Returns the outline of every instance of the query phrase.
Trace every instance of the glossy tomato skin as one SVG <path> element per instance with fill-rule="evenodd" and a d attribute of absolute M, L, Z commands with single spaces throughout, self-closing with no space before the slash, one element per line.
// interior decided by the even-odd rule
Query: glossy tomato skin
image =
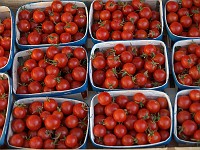
<path fill-rule="evenodd" d="M 15 134 L 11 136 L 9 140 L 9 143 L 14 146 L 18 147 L 22 147 L 24 144 L 24 138 L 19 134 Z"/>
<path fill-rule="evenodd" d="M 183 30 L 183 29 L 182 25 L 178 22 L 173 22 L 169 27 L 172 33 L 176 35 L 180 35 Z"/>
<path fill-rule="evenodd" d="M 32 115 L 28 117 L 26 121 L 26 125 L 29 129 L 34 131 L 38 130 L 41 126 L 42 125 L 42 121 L 40 117 L 36 115 Z"/>
<path fill-rule="evenodd" d="M 190 136 L 194 134 L 194 133 L 197 129 L 197 125 L 194 121 L 190 120 L 185 120 L 187 121 L 184 121 L 182 125 L 183 131 L 184 134 L 188 136 Z"/>
<path fill-rule="evenodd" d="M 109 31 L 103 28 L 99 28 L 96 33 L 96 38 L 99 40 L 101 40 L 105 41 L 109 39 L 110 33 L 108 32 Z"/>
<path fill-rule="evenodd" d="M 177 12 L 178 10 L 178 3 L 174 1 L 171 1 L 166 4 L 166 8 L 168 12 Z"/>

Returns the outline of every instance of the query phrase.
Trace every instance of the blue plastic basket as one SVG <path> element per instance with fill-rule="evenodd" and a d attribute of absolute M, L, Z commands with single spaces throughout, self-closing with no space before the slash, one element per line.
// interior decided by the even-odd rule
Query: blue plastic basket
<path fill-rule="evenodd" d="M 159 6 L 160 17 L 161 25 L 162 26 L 160 35 L 156 38 L 153 38 L 154 41 L 155 40 L 162 40 L 163 36 L 163 29 L 164 25 L 163 14 L 163 5 L 164 7 L 162 0 L 145 0 L 145 2 L 149 4 L 151 6 L 153 7 L 151 8 L 155 8 L 157 2 L 159 2 L 160 5 Z M 91 29 L 93 22 L 93 15 L 94 9 L 93 11 L 93 6 L 94 0 L 91 4 L 89 14 L 89 32 L 92 40 L 94 44 L 102 42 L 105 42 L 101 40 L 99 40 L 93 37 L 92 31 Z M 131 0 L 123 0 L 123 2 L 131 2 Z M 152 39 L 148 38 L 146 39 L 144 40 L 153 40 Z M 103 0 L 101 1 L 105 2 L 108 0 Z M 140 39 L 132 39 L 135 40 L 142 40 Z M 119 1 L 117 0 L 113 0 L 117 2 Z"/>
<path fill-rule="evenodd" d="M 3 76 L 7 78 L 8 78 L 9 89 L 8 96 L 8 102 L 7 106 L 6 115 L 4 126 L 2 131 L 2 135 L 0 137 L 0 145 L 2 145 L 6 142 L 5 141 L 7 134 L 8 127 L 9 123 L 12 105 L 13 98 L 12 91 L 12 81 L 8 75 L 4 73 L 0 73 L 1 78 Z"/>
<path fill-rule="evenodd" d="M 15 48 L 15 34 L 14 23 L 15 25 L 14 20 L 15 22 L 14 17 L 14 16 L 12 12 L 8 7 L 4 6 L 0 6 L 0 18 L 3 19 L 7 17 L 10 17 L 11 19 L 11 44 L 10 51 L 10 55 L 8 59 L 8 61 L 6 65 L 4 67 L 0 68 L 0 72 L 5 72 L 9 70 L 11 68 L 13 60 Z"/>
<path fill-rule="evenodd" d="M 60 43 L 59 46 L 68 46 L 66 45 L 75 46 L 84 45 L 86 43 L 88 31 L 88 11 L 86 6 L 85 3 L 76 1 L 62 1 L 63 4 L 72 3 L 76 4 L 79 7 L 84 7 L 86 12 L 87 22 L 86 28 L 85 30 L 85 34 L 83 38 L 77 41 L 66 43 Z M 36 9 L 44 9 L 46 7 L 51 6 L 51 3 L 53 2 L 31 2 L 33 3 L 29 3 L 22 6 L 17 10 L 16 15 L 16 24 L 18 21 L 18 15 L 21 9 L 24 8 L 31 10 Z M 19 43 L 20 35 L 20 33 L 17 27 L 17 25 L 15 25 L 16 33 L 16 43 L 19 49 L 22 50 L 35 48 L 42 47 L 46 47 L 51 45 L 52 44 L 47 44 L 31 45 L 23 45 Z"/>
<path fill-rule="evenodd" d="M 161 97 L 165 97 L 167 100 L 169 108 L 171 121 L 170 136 L 164 141 L 158 143 L 152 144 L 141 145 L 125 146 L 108 146 L 102 145 L 95 143 L 94 138 L 95 138 L 93 133 L 94 121 L 94 107 L 98 102 L 98 95 L 100 94 L 97 94 L 92 98 L 90 106 L 90 136 L 92 143 L 95 147 L 104 148 L 109 148 L 107 149 L 114 148 L 122 149 L 135 148 L 148 148 L 157 146 L 161 146 L 168 145 L 170 142 L 172 138 L 173 124 L 173 115 L 171 102 L 169 97 L 166 93 L 158 91 L 150 90 L 129 90 L 125 91 L 109 91 L 108 93 L 113 97 L 119 96 L 120 95 L 124 95 L 130 97 L 128 96 L 132 97 L 135 94 L 139 92 L 144 94 L 145 96 L 153 98 Z"/>
<path fill-rule="evenodd" d="M 15 105 L 16 104 L 29 104 L 35 101 L 45 102 L 44 101 L 48 98 L 46 97 L 38 97 L 36 98 L 27 98 L 21 99 L 15 102 L 14 106 L 13 107 L 14 109 Z M 59 104 L 60 104 L 65 101 L 70 101 L 74 103 L 74 104 L 81 103 L 86 104 L 84 105 L 88 106 L 85 102 L 73 99 L 66 98 L 62 98 L 48 97 L 49 98 L 55 99 L 58 103 Z M 11 127 L 11 123 L 13 119 L 13 114 L 12 116 L 11 114 L 10 119 L 8 119 L 10 122 L 8 126 L 9 126 L 8 131 L 7 139 L 7 143 L 10 148 L 19 148 L 21 147 L 16 147 L 9 144 L 9 139 L 13 134 L 12 128 Z M 88 124 L 86 132 L 85 130 L 86 135 L 85 133 L 85 138 L 83 144 L 77 149 L 86 149 L 87 147 L 87 143 L 89 128 L 89 110 L 88 112 Z"/>
<path fill-rule="evenodd" d="M 177 143 L 189 145 L 199 145 L 199 142 L 186 141 L 179 138 L 177 134 L 177 116 L 178 112 L 177 103 L 178 97 L 182 95 L 189 95 L 189 94 L 192 89 L 186 89 L 188 90 L 184 90 L 180 91 L 176 94 L 174 108 L 174 132 L 173 130 L 174 137 Z M 199 90 L 200 92 L 200 89 Z"/>
<path fill-rule="evenodd" d="M 19 78 L 17 73 L 17 69 L 19 66 L 18 58 L 21 57 L 25 57 L 31 54 L 29 53 L 34 50 L 33 49 L 29 49 L 29 50 L 22 51 L 17 53 L 14 58 L 13 64 L 13 68 L 12 72 L 13 76 L 13 92 L 17 98 L 24 98 L 31 97 L 48 96 L 61 96 L 65 95 L 74 94 L 78 93 L 83 92 L 88 89 L 88 59 L 87 60 L 87 64 L 86 77 L 85 81 L 81 87 L 78 87 L 73 89 L 62 91 L 56 91 L 40 93 L 30 94 L 18 94 L 16 93 L 17 89 L 17 86 L 19 82 Z M 45 50 L 49 47 L 41 47 L 40 49 L 44 51 L 47 51 Z M 58 48 L 60 49 L 66 46 L 59 46 Z M 70 46 L 73 48 L 79 47 L 81 46 Z M 86 58 L 88 58 L 87 54 L 87 51 L 86 54 Z"/>
<path fill-rule="evenodd" d="M 182 40 L 175 43 L 173 47 L 172 56 L 172 65 L 171 63 L 172 67 L 172 72 L 175 83 L 180 90 L 185 89 L 193 89 L 191 88 L 199 89 L 200 87 L 200 86 L 190 86 L 181 84 L 178 80 L 175 73 L 174 68 L 174 58 L 175 48 L 179 46 L 183 47 L 186 46 L 187 46 L 193 42 L 200 44 L 200 39 L 191 39 L 189 40 Z"/>
<path fill-rule="evenodd" d="M 89 76 L 93 91 L 98 91 L 96 92 L 105 91 L 109 91 L 109 89 L 99 87 L 94 84 L 92 75 L 93 73 L 92 60 L 92 56 L 94 56 L 96 49 L 100 49 L 98 50 L 103 51 L 109 48 L 113 48 L 116 44 L 121 43 L 125 45 L 126 46 L 131 46 L 129 45 L 138 46 L 143 46 L 148 44 L 159 45 L 160 45 L 164 47 L 165 63 L 166 78 L 166 82 L 162 85 L 157 87 L 149 88 L 145 88 L 143 89 L 156 90 L 163 91 L 168 86 L 169 74 L 169 68 L 167 52 L 166 47 L 164 43 L 164 42 L 156 40 L 146 40 L 138 41 L 140 40 L 133 41 L 133 40 L 131 41 L 117 41 L 109 42 L 99 43 L 94 45 L 91 51 L 89 62 Z M 114 90 L 125 90 L 123 89 L 111 89 Z"/>
<path fill-rule="evenodd" d="M 167 16 L 166 18 L 167 13 L 166 8 L 167 3 L 170 1 L 174 1 L 179 2 L 179 0 L 170 0 L 167 2 L 166 3 L 164 9 L 164 20 L 168 34 L 171 40 L 175 42 L 181 40 L 191 39 L 200 38 L 200 37 L 189 37 L 179 36 L 172 33 L 168 25 L 167 20 Z"/>

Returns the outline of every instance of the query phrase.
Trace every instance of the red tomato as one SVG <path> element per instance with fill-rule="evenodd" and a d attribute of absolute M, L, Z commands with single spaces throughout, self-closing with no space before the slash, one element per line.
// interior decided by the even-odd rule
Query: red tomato
<path fill-rule="evenodd" d="M 148 127 L 148 126 L 145 120 L 141 119 L 137 120 L 136 120 L 134 124 L 134 128 L 136 132 L 142 133 L 146 131 Z"/>
<path fill-rule="evenodd" d="M 45 16 L 44 12 L 38 9 L 39 10 L 35 10 L 33 14 L 33 18 L 36 23 L 40 23 L 44 21 L 45 17 Z"/>
<path fill-rule="evenodd" d="M 166 8 L 168 12 L 177 12 L 179 7 L 177 2 L 173 1 L 169 1 L 168 3 L 167 1 Z"/>
<path fill-rule="evenodd" d="M 178 22 L 175 22 L 171 23 L 171 25 L 169 27 L 172 33 L 176 35 L 180 35 L 182 33 L 183 29 L 182 25 Z"/>

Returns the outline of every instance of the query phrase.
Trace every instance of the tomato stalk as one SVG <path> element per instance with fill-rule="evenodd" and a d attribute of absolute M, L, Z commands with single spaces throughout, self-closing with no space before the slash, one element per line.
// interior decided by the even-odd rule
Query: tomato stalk
<path fill-rule="evenodd" d="M 200 79 L 196 81 L 195 84 L 195 85 L 200 86 Z"/>
<path fill-rule="evenodd" d="M 82 103 L 82 107 L 84 111 L 89 111 L 89 107 L 84 103 Z"/>
<path fill-rule="evenodd" d="M 157 87 L 163 84 L 160 84 L 162 83 L 157 82 L 152 82 L 153 87 Z"/>
<path fill-rule="evenodd" d="M 77 9 L 78 8 L 76 4 L 75 3 L 72 7 L 72 9 Z"/>
<path fill-rule="evenodd" d="M 135 55 L 137 55 L 137 47 L 133 46 L 130 42 L 131 50 L 131 52 Z"/>
<path fill-rule="evenodd" d="M 28 86 L 28 84 L 24 83 L 18 83 L 18 85 L 23 86 Z"/>
<path fill-rule="evenodd" d="M 147 112 L 143 117 L 142 119 L 145 120 L 149 119 L 149 116 Z M 143 102 L 142 104 L 144 105 Z"/>
<path fill-rule="evenodd" d="M 20 107 L 26 107 L 26 105 L 22 103 L 14 103 L 15 106 Z"/>
<path fill-rule="evenodd" d="M 41 113 L 43 110 L 43 106 L 41 106 L 37 107 L 37 108 L 33 113 L 33 114 L 36 113 Z"/>

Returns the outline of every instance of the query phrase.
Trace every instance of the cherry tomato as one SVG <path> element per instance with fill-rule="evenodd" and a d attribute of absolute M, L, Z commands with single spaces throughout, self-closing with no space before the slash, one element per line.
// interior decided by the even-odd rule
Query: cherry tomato
<path fill-rule="evenodd" d="M 44 121 L 44 122 L 46 129 L 51 130 L 55 130 L 59 128 L 60 126 L 60 121 L 58 117 L 57 119 L 57 117 L 53 115 L 48 115 L 50 116 L 47 116 L 45 120 Z"/>
<path fill-rule="evenodd" d="M 42 122 L 41 118 L 39 116 L 35 115 L 30 115 L 26 120 L 26 126 L 31 130 L 35 131 L 41 128 Z"/>
<path fill-rule="evenodd" d="M 145 120 L 141 119 L 137 120 L 136 120 L 134 124 L 134 127 L 135 131 L 141 133 L 146 131 L 148 126 Z"/>

